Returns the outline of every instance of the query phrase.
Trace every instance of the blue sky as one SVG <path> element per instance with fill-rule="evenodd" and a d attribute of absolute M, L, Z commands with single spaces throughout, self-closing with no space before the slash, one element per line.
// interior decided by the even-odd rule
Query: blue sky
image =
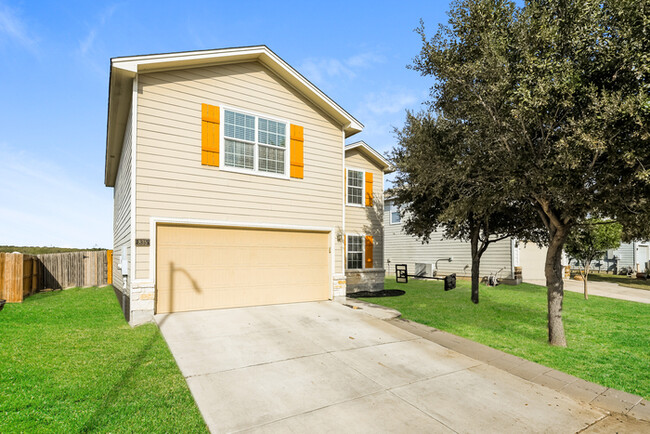
<path fill-rule="evenodd" d="M 405 109 L 419 110 L 427 98 L 431 80 L 405 68 L 420 50 L 420 38 L 413 30 L 421 17 L 431 33 L 439 22 L 446 21 L 447 2 L 380 1 L 354 2 L 187 1 L 179 2 L 149 1 L 0 1 L 0 244 L 27 245 L 49 245 L 75 247 L 112 247 L 113 190 L 103 186 L 109 61 L 111 57 L 265 44 L 363 123 L 366 129 L 351 140 L 363 140 L 384 154 L 394 145 L 393 126 L 403 126 Z"/>

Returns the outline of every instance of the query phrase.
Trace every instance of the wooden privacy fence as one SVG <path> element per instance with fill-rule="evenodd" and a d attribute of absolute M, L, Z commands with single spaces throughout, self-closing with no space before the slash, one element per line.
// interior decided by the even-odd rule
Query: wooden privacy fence
<path fill-rule="evenodd" d="M 60 289 L 73 287 L 102 286 L 111 283 L 112 265 L 112 251 L 89 251 L 43 254 L 34 256 L 17 253 L 0 253 L 0 299 L 5 299 L 9 302 L 22 302 L 24 298 L 44 289 Z"/>

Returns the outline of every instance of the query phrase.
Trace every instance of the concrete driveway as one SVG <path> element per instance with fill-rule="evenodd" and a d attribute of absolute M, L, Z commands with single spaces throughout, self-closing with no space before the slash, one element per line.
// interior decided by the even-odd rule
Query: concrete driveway
<path fill-rule="evenodd" d="M 362 310 L 353 310 L 334 301 L 157 315 L 156 320 L 187 382 L 200 410 L 212 432 L 254 431 L 259 432 L 499 432 L 547 432 L 570 433 L 587 427 L 605 416 L 602 411 L 571 399 L 564 395 L 443 347 L 367 314 Z"/>

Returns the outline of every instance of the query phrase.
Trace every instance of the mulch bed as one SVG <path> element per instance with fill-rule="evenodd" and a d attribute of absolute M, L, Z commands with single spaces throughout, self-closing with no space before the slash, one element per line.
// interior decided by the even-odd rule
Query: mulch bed
<path fill-rule="evenodd" d="M 406 291 L 400 290 L 388 289 L 390 290 L 372 291 L 363 291 L 347 294 L 347 297 L 356 298 L 361 298 L 384 297 L 390 297 L 404 295 Z"/>

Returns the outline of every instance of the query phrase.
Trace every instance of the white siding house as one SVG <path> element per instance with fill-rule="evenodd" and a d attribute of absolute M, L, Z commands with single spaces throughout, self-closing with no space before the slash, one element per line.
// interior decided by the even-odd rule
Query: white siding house
<path fill-rule="evenodd" d="M 455 273 L 459 276 L 471 276 L 471 251 L 469 242 L 446 239 L 437 231 L 432 234 L 429 243 L 424 244 L 414 236 L 404 233 L 398 211 L 391 200 L 386 200 L 384 210 L 384 221 L 385 243 L 384 253 L 385 259 L 384 265 L 389 274 L 395 274 L 395 264 L 407 264 L 410 274 L 414 273 L 416 263 L 429 264 L 437 264 L 437 270 L 441 275 Z M 498 275 L 499 278 L 514 279 L 514 267 L 519 265 L 514 254 L 515 246 L 515 241 L 509 238 L 491 244 L 481 258 L 480 274 L 482 277 L 492 274 Z"/>

